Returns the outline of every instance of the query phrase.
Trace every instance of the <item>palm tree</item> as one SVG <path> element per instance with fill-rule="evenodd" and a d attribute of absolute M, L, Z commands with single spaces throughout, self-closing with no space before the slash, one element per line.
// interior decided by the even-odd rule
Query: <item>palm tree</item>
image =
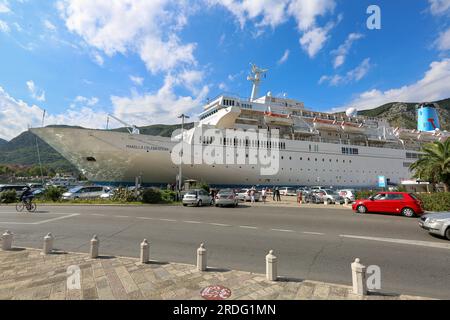
<path fill-rule="evenodd" d="M 449 192 L 450 180 L 450 139 L 448 139 L 444 142 L 437 141 L 423 146 L 422 151 L 424 154 L 420 156 L 420 159 L 410 165 L 410 170 L 414 172 L 414 177 L 428 181 L 431 183 L 443 183 L 445 192 Z"/>

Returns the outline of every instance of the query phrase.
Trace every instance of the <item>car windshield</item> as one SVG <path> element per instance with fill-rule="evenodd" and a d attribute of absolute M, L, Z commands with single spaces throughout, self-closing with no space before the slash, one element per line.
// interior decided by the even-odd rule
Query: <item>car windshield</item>
<path fill-rule="evenodd" d="M 84 187 L 76 187 L 71 189 L 68 191 L 71 193 L 76 193 L 82 189 Z"/>

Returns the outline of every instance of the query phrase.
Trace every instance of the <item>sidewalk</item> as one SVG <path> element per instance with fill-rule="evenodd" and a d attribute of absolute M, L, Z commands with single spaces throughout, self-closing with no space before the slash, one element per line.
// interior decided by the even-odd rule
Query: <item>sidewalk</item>
<path fill-rule="evenodd" d="M 250 202 L 246 202 L 243 204 L 254 206 L 262 206 L 285 207 L 308 208 L 336 209 L 347 210 L 351 210 L 351 205 L 330 204 L 332 205 L 316 204 L 307 204 L 305 203 L 301 204 L 297 203 L 297 197 L 293 196 L 282 196 L 281 199 L 283 201 L 276 202 L 278 201 L 273 201 L 272 196 L 268 196 L 265 204 L 261 201 L 251 204 Z"/>
<path fill-rule="evenodd" d="M 16 248 L 11 251 L 0 251 L 0 300 L 18 299 L 61 300 L 98 299 L 102 300 L 119 299 L 202 300 L 201 292 L 206 286 L 221 285 L 231 290 L 231 295 L 228 300 L 238 299 L 247 300 L 299 300 L 312 299 L 355 300 L 364 299 L 351 293 L 351 287 L 317 282 L 292 279 L 282 279 L 277 282 L 267 281 L 263 275 L 246 272 L 216 269 L 211 269 L 206 272 L 198 272 L 193 265 L 156 262 L 143 265 L 136 258 L 108 257 L 104 256 L 94 260 L 86 254 L 58 252 L 47 256 L 40 255 L 41 250 Z M 70 266 L 78 266 L 81 271 L 81 288 L 68 290 L 67 285 L 68 274 L 66 269 Z M 379 299 L 399 300 L 422 299 L 426 298 L 401 295 L 370 295 L 363 298 L 368 300 Z M 350 265 L 349 266 L 349 282 L 351 282 Z"/>

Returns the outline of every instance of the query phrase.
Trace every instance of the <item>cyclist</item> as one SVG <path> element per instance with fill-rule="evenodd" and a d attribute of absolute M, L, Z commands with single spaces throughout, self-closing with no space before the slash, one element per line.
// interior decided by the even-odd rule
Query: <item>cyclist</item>
<path fill-rule="evenodd" d="M 33 192 L 32 192 L 30 187 L 25 187 L 24 189 L 23 187 L 23 192 L 20 198 L 21 202 L 22 202 L 26 205 L 32 204 L 31 203 L 34 197 Z"/>

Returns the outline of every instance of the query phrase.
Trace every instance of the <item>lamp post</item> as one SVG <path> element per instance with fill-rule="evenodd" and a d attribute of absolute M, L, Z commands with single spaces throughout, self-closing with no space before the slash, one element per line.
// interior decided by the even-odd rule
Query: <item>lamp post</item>
<path fill-rule="evenodd" d="M 182 131 L 182 141 L 181 139 L 182 145 L 180 159 L 178 180 L 179 184 L 178 187 L 180 195 L 181 197 L 182 183 L 182 161 L 184 150 L 184 129 L 185 119 L 189 119 L 190 117 L 184 114 L 182 114 L 177 118 L 182 119 L 181 129 Z"/>

